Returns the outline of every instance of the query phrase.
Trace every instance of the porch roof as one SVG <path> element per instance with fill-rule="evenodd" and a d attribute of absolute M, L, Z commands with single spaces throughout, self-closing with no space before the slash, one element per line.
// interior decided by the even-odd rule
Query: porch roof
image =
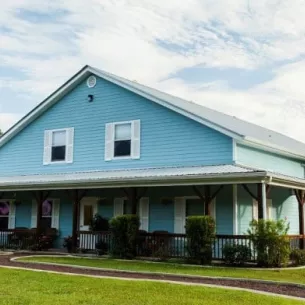
<path fill-rule="evenodd" d="M 15 190 L 61 189 L 84 188 L 103 188 L 137 186 L 157 186 L 207 184 L 224 184 L 265 182 L 271 184 L 305 189 L 305 180 L 301 179 L 268 172 L 262 170 L 236 165 L 214 165 L 212 166 L 171 167 L 154 168 L 132 169 L 101 171 L 96 171 L 78 172 L 54 174 L 40 174 L 0 177 L 0 191 Z"/>

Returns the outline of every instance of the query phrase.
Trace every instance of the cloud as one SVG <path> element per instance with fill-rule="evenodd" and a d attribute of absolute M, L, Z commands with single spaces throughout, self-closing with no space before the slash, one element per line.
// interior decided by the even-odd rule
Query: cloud
<path fill-rule="evenodd" d="M 12 0 L 1 3 L 0 18 L 0 90 L 16 90 L 16 101 L 14 101 L 17 110 L 22 95 L 27 95 L 26 104 L 31 108 L 58 87 L 86 63 L 108 71 L 188 99 L 279 131 L 305 141 L 305 137 L 301 131 L 305 117 L 304 108 L 305 94 L 303 90 L 302 78 L 305 72 L 305 64 L 303 59 L 305 46 L 305 8 L 304 1 L 300 0 L 289 2 L 283 0 L 273 1 L 265 0 L 257 1 L 235 0 L 187 0 L 183 1 L 169 0 L 87 0 L 68 0 L 64 1 L 56 0 L 44 2 L 37 0 Z M 232 89 L 227 81 L 219 80 L 191 83 L 188 79 L 173 77 L 177 72 L 194 67 L 205 67 L 221 69 L 232 68 L 255 71 L 262 67 L 269 67 L 275 75 L 273 79 L 244 90 Z M 18 115 L 7 111 L 5 100 L 0 100 L 0 108 L 3 112 L 0 117 L 0 126 L 4 129 L 9 127 Z M 18 72 L 14 75 L 7 75 L 1 72 L 12 68 Z"/>

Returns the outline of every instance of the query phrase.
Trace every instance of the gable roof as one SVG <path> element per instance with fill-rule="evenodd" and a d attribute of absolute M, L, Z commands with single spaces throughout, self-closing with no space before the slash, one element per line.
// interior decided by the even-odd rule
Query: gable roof
<path fill-rule="evenodd" d="M 216 130 L 231 137 L 237 141 L 244 144 L 280 154 L 287 155 L 291 157 L 300 158 L 305 160 L 305 144 L 286 136 L 276 132 L 245 121 L 209 108 L 160 91 L 138 83 L 89 66 L 85 66 L 58 89 L 43 101 L 0 137 L 0 147 L 3 145 L 44 112 L 91 74 L 95 75 L 111 82 L 157 103 L 190 118 Z"/>

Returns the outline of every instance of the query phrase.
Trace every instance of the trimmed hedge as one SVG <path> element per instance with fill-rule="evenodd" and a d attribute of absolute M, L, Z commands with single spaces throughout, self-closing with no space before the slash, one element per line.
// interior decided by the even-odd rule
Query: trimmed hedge
<path fill-rule="evenodd" d="M 189 216 L 186 220 L 186 224 L 185 229 L 186 227 L 187 245 L 187 249 L 191 259 L 195 259 L 198 263 L 203 264 L 207 264 L 211 263 L 212 259 L 212 248 L 213 242 L 215 235 L 215 222 L 213 218 L 209 216 Z"/>
<path fill-rule="evenodd" d="M 136 253 L 136 247 L 137 239 L 140 223 L 139 217 L 136 215 L 121 215 L 123 216 L 118 216 L 111 219 L 109 223 L 113 238 L 113 244 L 111 250 L 111 255 L 116 257 L 125 258 L 131 258 L 135 257 Z"/>
<path fill-rule="evenodd" d="M 290 257 L 294 265 L 299 266 L 305 265 L 305 250 L 297 249 L 296 249 L 291 252 Z"/>
<path fill-rule="evenodd" d="M 235 265 L 243 265 L 247 262 L 251 260 L 251 250 L 248 246 L 244 245 L 232 244 L 234 245 L 228 244 L 226 244 L 223 248 L 223 252 L 224 260 L 226 264 Z"/>

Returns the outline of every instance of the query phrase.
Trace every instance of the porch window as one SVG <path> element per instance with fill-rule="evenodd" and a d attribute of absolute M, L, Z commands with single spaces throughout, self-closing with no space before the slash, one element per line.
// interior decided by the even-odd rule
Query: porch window
<path fill-rule="evenodd" d="M 131 123 L 127 123 L 125 124 L 116 124 L 115 127 L 114 150 L 114 157 L 130 157 L 131 153 Z"/>
<path fill-rule="evenodd" d="M 65 161 L 66 159 L 66 140 L 67 134 L 66 130 L 61 130 L 59 131 L 53 131 L 52 134 L 52 145 L 51 160 L 52 162 Z"/>
<path fill-rule="evenodd" d="M 52 219 L 53 201 L 51 200 L 45 200 L 42 205 L 42 214 L 41 223 L 42 229 L 47 229 L 52 227 Z"/>
<path fill-rule="evenodd" d="M 7 201 L 0 201 L 0 229 L 8 229 L 9 227 L 9 221 L 10 207 L 10 203 Z"/>
<path fill-rule="evenodd" d="M 205 215 L 204 211 L 205 209 L 204 205 L 200 199 L 186 199 L 186 217 L 191 216 L 201 216 Z"/>

